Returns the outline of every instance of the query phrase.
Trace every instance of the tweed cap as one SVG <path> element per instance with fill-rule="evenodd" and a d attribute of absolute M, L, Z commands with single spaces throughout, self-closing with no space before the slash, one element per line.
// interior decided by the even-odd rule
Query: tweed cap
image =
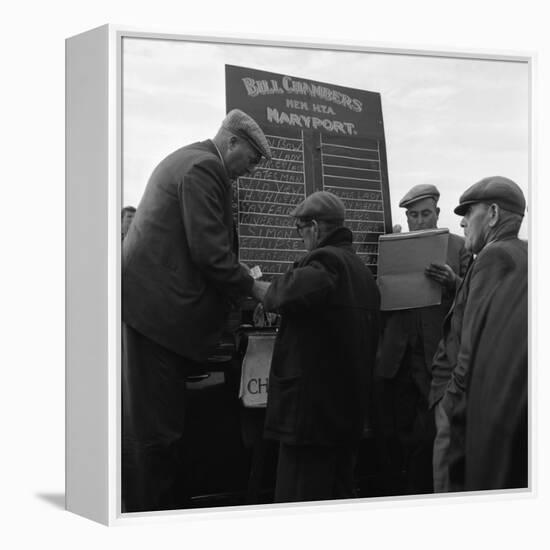
<path fill-rule="evenodd" d="M 290 215 L 296 218 L 306 218 L 320 220 L 338 220 L 343 221 L 345 217 L 345 207 L 341 199 L 329 192 L 323 191 L 319 191 L 311 194 L 292 211 Z"/>
<path fill-rule="evenodd" d="M 520 187 L 514 182 L 507 178 L 499 176 L 491 176 L 483 179 L 468 188 L 462 195 L 459 200 L 459 204 L 454 210 L 455 213 L 462 216 L 467 212 L 468 208 L 471 204 L 482 203 L 495 203 L 505 210 L 519 214 L 523 216 L 525 212 L 526 203 L 524 195 Z"/>
<path fill-rule="evenodd" d="M 271 151 L 264 133 L 254 119 L 239 109 L 233 109 L 226 116 L 221 126 L 233 134 L 242 138 L 248 142 L 256 151 L 269 160 L 271 159 Z"/>
<path fill-rule="evenodd" d="M 429 184 L 420 184 L 411 188 L 400 201 L 399 204 L 400 207 L 407 208 L 415 202 L 427 198 L 433 198 L 437 204 L 437 202 L 439 199 L 440 195 L 439 191 L 436 186 Z"/>

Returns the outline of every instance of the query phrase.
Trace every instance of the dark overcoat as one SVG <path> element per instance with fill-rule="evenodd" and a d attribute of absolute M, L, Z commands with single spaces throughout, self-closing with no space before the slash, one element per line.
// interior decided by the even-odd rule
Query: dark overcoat
<path fill-rule="evenodd" d="M 282 313 L 282 321 L 276 340 L 271 366 L 265 428 L 265 436 L 288 444 L 309 445 L 334 445 L 355 443 L 362 435 L 366 416 L 379 329 L 379 293 L 372 274 L 352 249 L 352 234 L 347 228 L 339 228 L 327 236 L 316 249 L 310 252 L 286 274 L 274 280 L 265 298 L 265 309 Z"/>
<path fill-rule="evenodd" d="M 460 313 L 448 327 L 460 334 L 454 368 L 443 399 L 451 426 L 451 438 L 449 455 L 451 488 L 455 490 L 474 490 L 527 487 L 528 475 L 528 267 L 527 243 L 514 237 L 505 237 L 487 245 L 479 254 L 465 279 L 461 293 L 468 296 Z M 460 326 L 450 327 L 460 320 Z"/>

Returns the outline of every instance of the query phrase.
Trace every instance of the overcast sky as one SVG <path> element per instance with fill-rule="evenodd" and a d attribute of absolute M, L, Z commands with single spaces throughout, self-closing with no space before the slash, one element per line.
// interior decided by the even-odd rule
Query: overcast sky
<path fill-rule="evenodd" d="M 393 223 L 407 228 L 404 211 L 396 205 L 411 186 L 421 183 L 434 183 L 441 192 L 439 225 L 461 235 L 460 218 L 452 212 L 463 190 L 481 178 L 492 175 L 506 176 L 517 182 L 527 196 L 529 169 L 529 88 L 527 63 L 405 55 L 374 54 L 304 49 L 225 45 L 151 39 L 125 39 L 123 43 L 123 204 L 137 206 L 149 177 L 156 164 L 169 153 L 185 144 L 213 137 L 225 115 L 225 63 L 380 93 L 384 120 Z M 527 237 L 527 215 L 519 236 Z"/>

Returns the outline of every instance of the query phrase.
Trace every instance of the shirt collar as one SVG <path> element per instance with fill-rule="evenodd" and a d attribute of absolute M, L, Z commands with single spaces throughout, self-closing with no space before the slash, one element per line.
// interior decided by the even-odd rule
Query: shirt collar
<path fill-rule="evenodd" d="M 212 139 L 212 142 L 224 166 L 225 169 L 226 167 L 225 162 L 221 153 L 218 147 L 214 141 Z"/>

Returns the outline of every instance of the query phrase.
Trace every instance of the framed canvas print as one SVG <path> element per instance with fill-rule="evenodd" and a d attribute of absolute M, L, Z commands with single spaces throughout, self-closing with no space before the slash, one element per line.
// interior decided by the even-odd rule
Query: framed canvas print
<path fill-rule="evenodd" d="M 437 52 L 348 44 L 324 44 L 150 33 L 106 25 L 66 40 L 67 213 L 67 509 L 108 525 L 148 516 L 281 505 L 370 502 L 383 498 L 443 498 L 450 495 L 530 492 L 528 320 L 528 245 L 532 150 L 532 55 L 488 52 Z M 386 241 L 384 275 L 394 280 L 393 265 L 399 267 L 399 297 L 384 285 L 385 301 L 405 305 L 380 308 L 379 244 Z M 422 235 L 437 234 L 438 251 L 430 249 Z M 415 294 L 422 288 L 430 290 L 430 304 Z"/>

